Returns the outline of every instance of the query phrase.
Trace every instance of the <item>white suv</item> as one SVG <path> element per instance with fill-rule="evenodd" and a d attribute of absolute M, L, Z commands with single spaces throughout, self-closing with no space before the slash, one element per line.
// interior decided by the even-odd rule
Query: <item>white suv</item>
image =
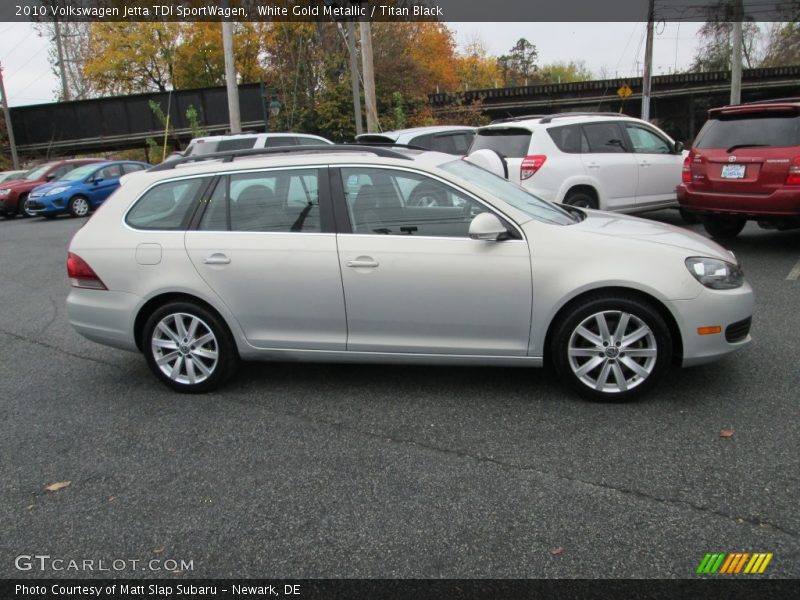
<path fill-rule="evenodd" d="M 683 143 L 675 141 L 658 128 L 642 120 L 615 113 L 564 113 L 555 115 L 522 117 L 501 120 L 479 129 L 469 153 L 487 149 L 497 152 L 507 163 L 508 178 L 544 199 L 580 207 L 627 212 L 636 212 L 677 206 L 676 187 L 680 184 L 683 159 Z"/>
<path fill-rule="evenodd" d="M 317 135 L 296 133 L 242 133 L 240 134 L 217 135 L 193 138 L 183 153 L 184 157 L 203 155 L 219 152 L 253 149 L 308 145 L 333 144 L 330 140 Z"/>

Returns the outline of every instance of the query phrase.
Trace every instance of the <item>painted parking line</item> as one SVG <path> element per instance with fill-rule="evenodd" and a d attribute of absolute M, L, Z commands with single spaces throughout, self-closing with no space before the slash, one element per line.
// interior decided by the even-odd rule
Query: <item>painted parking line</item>
<path fill-rule="evenodd" d="M 795 281 L 800 279 L 800 260 L 797 262 L 789 273 L 786 278 L 787 281 Z"/>

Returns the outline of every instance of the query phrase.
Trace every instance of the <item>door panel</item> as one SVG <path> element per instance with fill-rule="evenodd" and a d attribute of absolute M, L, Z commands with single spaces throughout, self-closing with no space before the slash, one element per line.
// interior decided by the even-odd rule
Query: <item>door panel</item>
<path fill-rule="evenodd" d="M 645 207 L 672 201 L 676 201 L 676 187 L 680 184 L 683 160 L 683 156 L 672 152 L 671 143 L 652 130 L 641 125 L 626 123 L 625 128 L 639 167 L 639 172 L 636 199 L 637 206 Z"/>
<path fill-rule="evenodd" d="M 598 180 L 602 195 L 600 208 L 609 210 L 635 208 L 638 179 L 638 164 L 634 155 L 626 151 L 623 141 L 623 134 L 616 123 L 601 123 L 582 124 L 583 131 L 589 144 L 589 152 L 580 155 L 587 175 Z"/>

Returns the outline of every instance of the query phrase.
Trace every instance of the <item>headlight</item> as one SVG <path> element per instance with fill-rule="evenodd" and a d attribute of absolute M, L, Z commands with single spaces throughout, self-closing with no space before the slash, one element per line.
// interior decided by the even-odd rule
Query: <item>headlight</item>
<path fill-rule="evenodd" d="M 10 191 L 10 189 L 6 188 L 2 189 L 0 189 L 0 197 L 4 197 L 9 195 Z"/>
<path fill-rule="evenodd" d="M 62 186 L 51 189 L 44 194 L 46 196 L 50 196 L 54 195 L 59 194 L 69 189 L 69 188 L 65 186 Z"/>
<path fill-rule="evenodd" d="M 692 275 L 704 286 L 713 289 L 733 289 L 743 286 L 743 273 L 741 269 L 738 265 L 717 259 L 701 257 L 690 257 L 685 260 L 686 266 Z"/>

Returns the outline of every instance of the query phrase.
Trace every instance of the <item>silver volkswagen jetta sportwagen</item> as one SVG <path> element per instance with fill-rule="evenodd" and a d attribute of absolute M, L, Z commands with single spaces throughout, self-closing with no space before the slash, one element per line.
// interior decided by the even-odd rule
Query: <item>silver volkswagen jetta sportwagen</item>
<path fill-rule="evenodd" d="M 491 172 L 443 153 L 361 146 L 320 146 L 230 153 L 175 161 L 129 178 L 72 239 L 66 264 L 72 287 L 67 302 L 70 321 L 78 332 L 96 342 L 143 353 L 154 374 L 171 388 L 188 393 L 213 390 L 231 376 L 240 360 L 282 360 L 533 366 L 550 365 L 580 393 L 594 400 L 627 400 L 643 394 L 674 362 L 687 367 L 712 361 L 747 345 L 754 298 L 733 254 L 705 238 L 671 226 L 618 214 L 564 208 L 541 200 Z"/>

